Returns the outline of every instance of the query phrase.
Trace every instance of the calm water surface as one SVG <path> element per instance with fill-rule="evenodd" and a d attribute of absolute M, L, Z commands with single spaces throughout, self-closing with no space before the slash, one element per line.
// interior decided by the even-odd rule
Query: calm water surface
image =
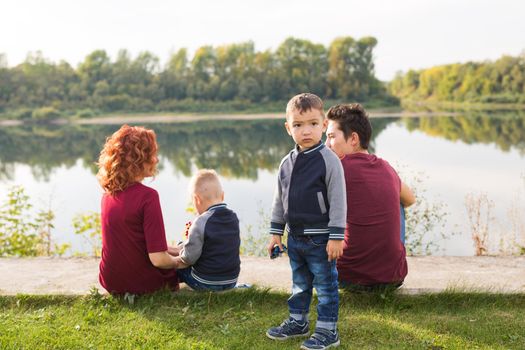
<path fill-rule="evenodd" d="M 515 243 L 525 245 L 525 219 L 521 214 L 525 209 L 525 116 L 516 112 L 504 114 L 470 114 L 452 117 L 396 118 L 373 118 L 374 138 L 372 144 L 373 150 L 377 155 L 389 161 L 400 173 L 404 181 L 415 186 L 428 204 L 442 205 L 448 214 L 443 221 L 444 227 L 437 226 L 423 238 L 438 245 L 432 249 L 432 254 L 459 255 L 473 255 L 474 251 L 465 203 L 465 195 L 485 193 L 494 204 L 489 222 L 490 239 L 489 248 L 496 254 L 503 246 L 507 250 Z M 244 233 L 265 235 L 265 216 L 269 214 L 277 168 L 281 159 L 293 146 L 292 139 L 284 132 L 283 121 L 273 120 L 254 121 L 211 121 L 187 123 L 147 125 L 157 132 L 160 149 L 160 171 L 156 179 L 147 179 L 145 183 L 159 191 L 168 238 L 173 241 L 180 238 L 186 221 L 191 220 L 192 215 L 186 211 L 189 201 L 187 186 L 192 173 L 199 167 L 215 168 L 222 177 L 227 204 L 238 213 Z M 74 251 L 84 251 L 88 249 L 82 238 L 73 234 L 72 219 L 76 214 L 100 210 L 101 191 L 95 178 L 96 168 L 94 164 L 106 137 L 119 128 L 119 125 L 90 126 L 43 126 L 1 127 L 0 132 L 0 200 L 4 202 L 8 188 L 13 185 L 23 185 L 35 206 L 42 209 L 49 207 L 56 213 L 54 237 L 58 243 L 72 243 Z M 443 240 L 441 234 L 450 235 L 449 239 Z"/>

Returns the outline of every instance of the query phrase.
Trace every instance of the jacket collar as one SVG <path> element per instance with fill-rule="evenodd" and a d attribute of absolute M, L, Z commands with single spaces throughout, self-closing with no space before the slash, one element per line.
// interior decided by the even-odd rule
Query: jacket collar
<path fill-rule="evenodd" d="M 296 144 L 293 151 L 292 151 L 294 154 L 296 156 L 302 153 L 303 154 L 307 155 L 315 152 L 320 150 L 325 147 L 325 144 L 321 141 L 316 145 L 311 147 L 305 150 L 300 150 L 298 145 Z"/>
<path fill-rule="evenodd" d="M 227 207 L 226 203 L 217 203 L 219 204 L 215 204 L 209 207 L 206 211 L 213 211 L 220 208 L 225 208 Z"/>

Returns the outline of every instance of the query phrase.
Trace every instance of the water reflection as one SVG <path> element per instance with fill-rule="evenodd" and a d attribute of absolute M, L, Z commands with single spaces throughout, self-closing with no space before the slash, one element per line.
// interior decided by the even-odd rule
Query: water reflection
<path fill-rule="evenodd" d="M 454 236 L 454 243 L 444 248 L 445 254 L 462 255 L 472 254 L 468 223 L 465 216 L 464 199 L 466 193 L 486 192 L 497 203 L 495 214 L 498 230 L 504 232 L 511 197 L 523 188 L 525 141 L 525 114 L 494 115 L 478 113 L 454 117 L 396 118 L 372 118 L 374 137 L 370 144 L 373 151 L 393 164 L 404 164 L 409 175 L 422 170 L 428 177 L 424 184 L 431 196 L 438 196 L 450 206 L 450 225 L 457 225 L 463 236 Z M 159 191 L 168 234 L 175 239 L 188 219 L 185 211 L 188 201 L 185 196 L 188 178 L 195 167 L 216 168 L 223 178 L 228 203 L 238 212 L 243 225 L 257 227 L 261 221 L 261 209 L 269 211 L 276 171 L 280 161 L 293 145 L 283 126 L 284 120 L 255 120 L 251 121 L 205 121 L 171 124 L 147 124 L 157 132 L 163 169 L 150 185 Z M 24 126 L 0 128 L 0 199 L 11 184 L 20 184 L 28 189 L 28 193 L 38 207 L 38 201 L 52 202 L 52 209 L 56 212 L 55 232 L 62 243 L 74 242 L 74 251 L 81 250 L 81 242 L 75 243 L 71 222 L 73 215 L 88 211 L 99 211 L 100 189 L 94 176 L 96 169 L 95 162 L 106 137 L 118 129 L 119 125 L 65 125 L 61 126 Z"/>
<path fill-rule="evenodd" d="M 160 156 L 173 164 L 175 171 L 185 176 L 190 176 L 193 165 L 199 168 L 205 167 L 216 169 L 223 177 L 257 179 L 258 170 L 275 170 L 283 156 L 292 148 L 293 142 L 286 133 L 281 120 L 259 120 L 257 121 L 204 121 L 192 123 L 147 125 L 156 131 L 158 139 Z M 14 172 L 13 163 L 30 165 L 33 176 L 40 181 L 48 181 L 54 168 L 64 166 L 68 168 L 76 164 L 78 160 L 94 174 L 96 170 L 95 162 L 106 137 L 119 127 L 112 125 L 83 126 L 75 125 L 65 126 L 33 126 L 7 127 L 0 129 L 0 178 L 13 180 Z M 374 139 L 388 125 L 396 119 L 377 118 L 373 119 Z M 372 150 L 375 144 L 373 139 L 371 144 Z"/>
<path fill-rule="evenodd" d="M 409 131 L 419 130 L 429 135 L 443 138 L 454 141 L 459 140 L 469 144 L 488 144 L 495 143 L 499 149 L 507 152 L 513 149 L 517 150 L 521 156 L 525 155 L 525 113 L 514 112 L 505 114 L 473 113 L 468 115 L 419 118 L 403 118 L 403 123 Z"/>

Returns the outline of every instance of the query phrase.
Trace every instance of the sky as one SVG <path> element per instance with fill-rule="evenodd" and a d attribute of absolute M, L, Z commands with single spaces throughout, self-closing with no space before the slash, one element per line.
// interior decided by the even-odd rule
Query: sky
<path fill-rule="evenodd" d="M 105 49 L 114 59 L 119 49 L 127 49 L 133 55 L 146 50 L 156 54 L 162 63 L 166 63 L 170 55 L 181 48 L 187 48 L 191 56 L 198 47 L 205 45 L 215 46 L 252 40 L 257 50 L 275 49 L 288 37 L 292 36 L 328 46 L 333 39 L 343 36 L 350 36 L 356 39 L 366 36 L 374 36 L 379 42 L 374 52 L 376 77 L 387 82 L 398 72 L 457 62 L 494 60 L 504 55 L 519 55 L 525 52 L 525 0 L 398 0 L 394 1 L 364 0 L 325 0 L 321 1 L 303 0 L 199 0 L 183 1 L 153 0 L 149 1 L 129 0 L 3 0 L 0 4 L 0 54 L 6 54 L 8 66 L 14 66 L 24 61 L 29 52 L 41 51 L 44 57 L 54 62 L 64 60 L 75 66 L 94 50 Z"/>

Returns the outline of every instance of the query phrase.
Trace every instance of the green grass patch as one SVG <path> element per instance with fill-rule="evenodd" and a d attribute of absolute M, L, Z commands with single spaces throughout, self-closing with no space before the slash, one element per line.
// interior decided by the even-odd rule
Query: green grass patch
<path fill-rule="evenodd" d="M 287 315 L 287 294 L 258 289 L 233 291 L 219 294 L 184 291 L 177 293 L 161 292 L 148 296 L 120 298 L 93 293 L 83 297 L 59 296 L 31 296 L 25 295 L 0 297 L 0 348 L 5 349 L 299 349 L 301 339 L 278 342 L 266 338 L 265 332 L 268 327 L 279 324 Z M 341 292 L 339 329 L 342 342 L 341 349 L 525 349 L 524 294 L 497 294 L 450 292 L 417 296 L 393 294 L 355 294 Z M 315 319 L 314 310 L 310 318 Z"/>

